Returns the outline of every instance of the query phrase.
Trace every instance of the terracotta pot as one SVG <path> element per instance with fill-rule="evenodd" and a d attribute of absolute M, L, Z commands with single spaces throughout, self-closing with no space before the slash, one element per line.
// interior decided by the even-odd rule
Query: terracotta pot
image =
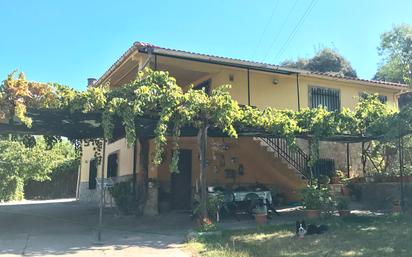
<path fill-rule="evenodd" d="M 305 210 L 305 216 L 308 218 L 319 218 L 320 216 L 320 210 Z"/>
<path fill-rule="evenodd" d="M 392 210 L 394 214 L 395 213 L 400 213 L 401 211 L 401 206 L 399 205 L 394 205 Z"/>
<path fill-rule="evenodd" d="M 339 216 L 349 216 L 351 212 L 350 210 L 338 210 Z"/>
<path fill-rule="evenodd" d="M 267 214 L 255 214 L 255 218 L 257 225 L 266 225 L 267 223 Z"/>
<path fill-rule="evenodd" d="M 341 194 L 344 196 L 350 196 L 350 191 L 348 187 L 344 186 L 341 188 Z"/>

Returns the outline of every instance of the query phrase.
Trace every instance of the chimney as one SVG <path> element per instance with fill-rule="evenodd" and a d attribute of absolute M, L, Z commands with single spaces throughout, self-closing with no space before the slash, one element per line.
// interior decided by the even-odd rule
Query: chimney
<path fill-rule="evenodd" d="M 87 81 L 87 86 L 90 87 L 94 85 L 97 81 L 97 79 L 93 78 L 88 78 Z"/>

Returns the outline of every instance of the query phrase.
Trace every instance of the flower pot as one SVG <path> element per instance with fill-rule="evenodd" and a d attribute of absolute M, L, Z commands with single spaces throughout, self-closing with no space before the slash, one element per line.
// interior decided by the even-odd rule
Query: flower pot
<path fill-rule="evenodd" d="M 267 214 L 261 214 L 257 213 L 259 214 L 255 214 L 255 218 L 257 225 L 266 225 L 267 223 Z"/>
<path fill-rule="evenodd" d="M 395 213 L 400 213 L 402 210 L 400 205 L 394 205 L 392 209 L 392 212 Z"/>
<path fill-rule="evenodd" d="M 351 212 L 350 210 L 338 210 L 339 216 L 349 216 Z"/>
<path fill-rule="evenodd" d="M 320 210 L 305 210 L 305 216 L 308 218 L 319 218 L 320 216 Z"/>

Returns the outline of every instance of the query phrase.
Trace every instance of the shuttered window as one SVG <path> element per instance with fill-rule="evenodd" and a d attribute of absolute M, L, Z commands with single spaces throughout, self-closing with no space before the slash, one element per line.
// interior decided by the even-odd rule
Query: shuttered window
<path fill-rule="evenodd" d="M 94 160 L 90 160 L 89 165 L 89 179 L 88 183 L 89 185 L 89 189 L 96 189 L 96 185 L 97 169 L 97 163 L 96 159 L 92 159 Z"/>
<path fill-rule="evenodd" d="M 315 108 L 321 106 L 326 107 L 328 111 L 339 111 L 340 109 L 340 91 L 335 89 L 318 87 L 310 87 L 309 90 L 310 106 L 311 108 Z"/>

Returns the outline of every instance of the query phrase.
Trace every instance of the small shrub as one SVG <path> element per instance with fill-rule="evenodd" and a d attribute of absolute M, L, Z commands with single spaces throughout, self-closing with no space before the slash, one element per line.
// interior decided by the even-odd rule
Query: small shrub
<path fill-rule="evenodd" d="M 212 221 L 213 220 L 207 219 L 209 218 L 204 218 L 201 222 L 201 223 L 198 229 L 199 232 L 205 232 L 216 231 L 217 229 L 216 223 L 215 225 Z"/>
<path fill-rule="evenodd" d="M 336 208 L 339 210 L 348 210 L 349 205 L 347 200 L 344 198 L 338 198 L 336 202 Z"/>
<path fill-rule="evenodd" d="M 309 210 L 331 210 L 335 204 L 335 202 L 333 198 L 329 188 L 327 187 L 322 187 L 322 185 L 319 189 L 317 186 L 313 185 L 309 185 L 301 191 L 302 203 L 305 208 Z"/>
<path fill-rule="evenodd" d="M 114 186 L 110 188 L 109 189 L 110 194 L 111 194 L 115 201 L 116 205 L 122 214 L 126 214 L 127 215 L 135 213 L 135 212 L 137 208 L 137 202 L 133 196 L 131 182 L 129 181 L 125 181 L 127 182 L 122 182 L 114 184 Z"/>

